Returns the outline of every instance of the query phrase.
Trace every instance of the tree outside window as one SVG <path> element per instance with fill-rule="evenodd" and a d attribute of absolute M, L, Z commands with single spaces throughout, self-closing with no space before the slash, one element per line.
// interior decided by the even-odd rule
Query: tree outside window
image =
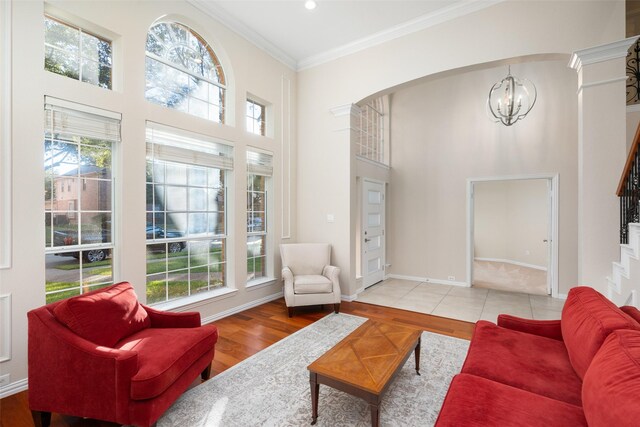
<path fill-rule="evenodd" d="M 153 25 L 147 34 L 146 53 L 146 80 L 145 97 L 150 102 L 216 122 L 224 124 L 225 112 L 225 75 L 216 55 L 202 37 L 185 25 L 172 22 Z"/>
<path fill-rule="evenodd" d="M 45 51 L 44 66 L 45 70 L 108 89 L 112 89 L 112 45 L 110 41 L 91 34 L 80 28 L 66 23 L 50 16 L 44 16 L 45 36 Z"/>

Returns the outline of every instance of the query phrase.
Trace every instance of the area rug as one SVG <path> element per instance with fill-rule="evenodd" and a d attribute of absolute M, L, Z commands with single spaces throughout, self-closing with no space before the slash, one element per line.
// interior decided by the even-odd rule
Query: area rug
<path fill-rule="evenodd" d="M 365 318 L 342 314 L 331 314 L 295 333 L 183 394 L 157 423 L 158 427 L 189 427 L 308 426 L 311 421 L 311 399 L 307 366 L 364 322 Z M 428 426 L 434 424 L 452 377 L 460 371 L 469 345 L 468 341 L 423 331 L 421 349 L 420 376 L 416 375 L 413 356 L 409 359 L 385 394 L 381 407 L 380 423 L 385 426 Z M 320 385 L 318 426 L 371 426 L 369 406 L 362 400 L 324 385 Z"/>

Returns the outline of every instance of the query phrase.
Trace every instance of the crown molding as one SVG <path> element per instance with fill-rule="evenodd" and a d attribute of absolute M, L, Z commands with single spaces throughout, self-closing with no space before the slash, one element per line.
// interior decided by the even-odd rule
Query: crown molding
<path fill-rule="evenodd" d="M 626 57 L 628 50 L 637 40 L 639 36 L 634 36 L 614 42 L 575 51 L 571 57 L 568 66 L 576 71 L 580 71 L 583 66 L 606 61 L 614 59 Z"/>
<path fill-rule="evenodd" d="M 188 3 L 236 33 L 294 71 L 299 71 L 310 68 L 389 41 L 486 8 L 508 0 L 459 0 L 451 5 L 431 13 L 420 16 L 416 18 L 336 48 L 297 61 L 280 48 L 266 39 L 213 2 L 204 0 L 187 0 Z"/>
<path fill-rule="evenodd" d="M 202 0 L 187 0 L 187 2 L 210 17 L 239 35 L 294 71 L 297 70 L 297 63 L 295 59 L 290 56 L 281 49 L 261 36 L 255 31 L 237 19 L 222 8 L 218 6 L 213 2 Z"/>
<path fill-rule="evenodd" d="M 409 21 L 405 22 L 331 50 L 302 59 L 297 64 L 297 71 L 305 70 L 319 65 L 363 50 L 434 26 L 478 11 L 506 1 L 507 0 L 460 0 L 451 5 L 431 13 L 420 16 Z"/>
<path fill-rule="evenodd" d="M 345 104 L 335 107 L 331 108 L 330 111 L 335 117 L 340 117 L 350 115 L 357 115 L 360 113 L 360 109 L 357 105 L 353 104 Z"/>

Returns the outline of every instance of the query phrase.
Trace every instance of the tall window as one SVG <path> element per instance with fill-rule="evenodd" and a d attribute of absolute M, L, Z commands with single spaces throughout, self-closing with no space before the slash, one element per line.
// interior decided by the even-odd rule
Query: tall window
<path fill-rule="evenodd" d="M 266 135 L 266 124 L 265 119 L 266 111 L 266 107 L 250 99 L 247 99 L 247 114 L 246 121 L 247 131 L 259 135 Z"/>
<path fill-rule="evenodd" d="M 227 216 L 226 201 L 228 174 L 233 169 L 233 152 L 231 146 L 212 141 L 203 136 L 188 134 L 155 124 L 149 124 L 147 131 L 147 216 L 146 225 L 147 247 L 147 302 L 151 304 L 167 301 L 209 291 L 226 286 L 226 255 L 227 239 L 226 220 Z"/>
<path fill-rule="evenodd" d="M 148 101 L 220 123 L 224 123 L 225 111 L 225 76 L 217 57 L 211 48 L 202 37 L 186 26 L 175 22 L 171 23 L 160 23 L 151 27 L 147 35 L 146 52 L 146 85 L 145 96 Z"/>
<path fill-rule="evenodd" d="M 45 33 L 45 55 L 44 64 L 45 70 L 108 89 L 112 89 L 112 46 L 110 41 L 89 33 L 80 28 L 45 15 L 44 19 Z"/>
<path fill-rule="evenodd" d="M 378 98 L 361 107 L 361 112 L 359 120 L 359 126 L 360 130 L 357 142 L 358 146 L 357 155 L 383 164 L 385 159 L 384 146 L 384 111 L 382 98 Z"/>
<path fill-rule="evenodd" d="M 248 173 L 247 178 L 247 275 L 247 282 L 262 278 L 267 277 L 267 266 L 268 210 L 267 195 L 268 181 L 272 175 L 272 155 L 264 152 L 248 151 L 247 156 Z"/>
<path fill-rule="evenodd" d="M 111 256 L 114 246 L 112 237 L 113 203 L 114 192 L 112 168 L 113 146 L 120 141 L 120 115 L 56 100 L 47 97 L 45 108 L 44 168 L 45 172 L 44 185 L 46 285 L 46 299 L 50 302 L 80 294 L 113 283 L 113 270 Z M 86 190 L 81 192 L 81 180 L 86 183 Z"/>

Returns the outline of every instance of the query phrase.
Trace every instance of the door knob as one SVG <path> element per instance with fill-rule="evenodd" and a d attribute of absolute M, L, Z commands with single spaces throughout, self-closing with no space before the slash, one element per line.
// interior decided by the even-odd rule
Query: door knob
<path fill-rule="evenodd" d="M 548 239 L 544 239 L 543 242 L 546 243 L 548 242 Z"/>
<path fill-rule="evenodd" d="M 372 239 L 365 238 L 364 241 L 366 243 L 370 241 Z"/>

